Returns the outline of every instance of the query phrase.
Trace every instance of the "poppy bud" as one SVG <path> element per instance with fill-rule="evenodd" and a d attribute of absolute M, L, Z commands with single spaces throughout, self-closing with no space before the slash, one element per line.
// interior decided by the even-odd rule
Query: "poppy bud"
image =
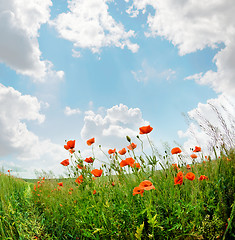
<path fill-rule="evenodd" d="M 139 139 L 139 135 L 135 136 Z"/>
<path fill-rule="evenodd" d="M 130 142 L 131 142 L 131 138 L 128 136 L 126 136 L 127 141 Z"/>

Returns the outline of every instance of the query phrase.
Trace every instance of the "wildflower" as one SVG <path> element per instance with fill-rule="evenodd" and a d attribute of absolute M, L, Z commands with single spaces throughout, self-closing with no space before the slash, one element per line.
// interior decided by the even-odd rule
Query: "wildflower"
<path fill-rule="evenodd" d="M 137 194 L 140 194 L 143 198 L 143 195 L 144 189 L 140 187 L 135 187 L 133 190 L 133 196 Z"/>
<path fill-rule="evenodd" d="M 74 149 L 69 149 L 69 151 L 72 155 L 75 151 Z"/>
<path fill-rule="evenodd" d="M 90 146 L 95 142 L 95 138 L 90 138 L 92 139 L 87 140 L 87 145 Z"/>
<path fill-rule="evenodd" d="M 195 150 L 194 148 L 193 152 L 200 152 L 201 151 L 201 147 L 195 146 Z"/>
<path fill-rule="evenodd" d="M 60 164 L 62 164 L 64 166 L 68 166 L 69 164 L 69 159 L 67 159 L 63 160 Z"/>
<path fill-rule="evenodd" d="M 73 191 L 73 188 L 68 189 L 71 191 Z"/>
<path fill-rule="evenodd" d="M 69 140 L 65 146 L 64 144 L 64 148 L 67 150 L 72 149 L 75 147 L 75 140 Z"/>
<path fill-rule="evenodd" d="M 88 163 L 93 163 L 94 161 L 95 160 L 91 157 L 87 158 L 84 160 L 84 161 Z"/>
<path fill-rule="evenodd" d="M 58 185 L 63 187 L 63 182 L 60 182 L 56 184 L 58 184 Z"/>
<path fill-rule="evenodd" d="M 72 192 L 70 191 L 67 193 L 70 195 L 72 195 Z"/>
<path fill-rule="evenodd" d="M 115 186 L 115 183 L 113 182 L 110 184 L 113 186 Z"/>
<path fill-rule="evenodd" d="M 108 150 L 108 154 L 111 154 L 116 152 L 116 148 L 112 150 L 113 149 L 110 149 Z"/>
<path fill-rule="evenodd" d="M 180 170 L 180 173 L 179 171 L 177 175 L 174 179 L 174 185 L 180 184 L 181 186 L 183 182 L 183 174 Z"/>
<path fill-rule="evenodd" d="M 126 149 L 124 148 L 119 151 L 117 152 L 121 155 L 124 155 L 126 153 Z"/>
<path fill-rule="evenodd" d="M 124 167 L 129 164 L 125 161 L 127 160 L 122 160 L 120 163 L 120 167 Z"/>
<path fill-rule="evenodd" d="M 191 169 L 190 165 L 188 163 L 186 167 L 187 169 Z"/>
<path fill-rule="evenodd" d="M 179 170 L 179 168 L 177 164 L 173 164 L 171 165 L 175 168 L 172 169 L 176 170 L 175 169 Z"/>
<path fill-rule="evenodd" d="M 201 181 L 202 180 L 208 180 L 208 177 L 204 175 L 202 175 L 197 179 Z"/>
<path fill-rule="evenodd" d="M 60 204 L 58 204 L 62 207 L 64 205 Z"/>
<path fill-rule="evenodd" d="M 125 161 L 127 162 L 128 166 L 129 164 L 132 168 L 135 161 L 134 159 L 130 157 L 131 158 L 126 158 L 126 160 Z"/>
<path fill-rule="evenodd" d="M 34 191 L 36 191 L 36 185 L 34 185 Z"/>
<path fill-rule="evenodd" d="M 126 147 L 130 150 L 131 150 L 135 149 L 137 146 L 137 144 L 132 143 L 128 146 Z"/>
<path fill-rule="evenodd" d="M 90 172 L 96 177 L 100 177 L 102 174 L 103 170 L 102 169 L 98 170 L 100 169 L 94 169 Z"/>
<path fill-rule="evenodd" d="M 77 168 L 79 169 L 83 169 L 83 166 L 79 164 L 77 164 Z"/>
<path fill-rule="evenodd" d="M 197 155 L 196 154 L 192 154 L 189 156 L 193 159 L 196 159 L 197 157 Z"/>
<path fill-rule="evenodd" d="M 93 193 L 93 195 L 96 194 L 96 190 L 94 190 Z"/>
<path fill-rule="evenodd" d="M 148 126 L 144 126 L 139 128 L 140 132 L 139 134 L 146 134 L 150 133 L 153 129 L 149 124 Z"/>
<path fill-rule="evenodd" d="M 137 167 L 136 168 L 140 169 L 141 167 L 139 163 L 135 163 L 131 166 L 133 167 Z"/>
<path fill-rule="evenodd" d="M 172 149 L 171 152 L 173 154 L 177 154 L 182 152 L 180 148 L 178 147 L 176 147 Z"/>
<path fill-rule="evenodd" d="M 188 172 L 185 177 L 187 179 L 192 181 L 196 178 L 195 177 L 194 173 L 190 172 Z"/>
<path fill-rule="evenodd" d="M 79 184 L 83 182 L 83 176 L 81 175 L 74 181 L 77 182 Z"/>
<path fill-rule="evenodd" d="M 139 185 L 139 187 L 145 189 L 143 190 L 148 190 L 155 189 L 155 188 L 151 181 L 147 180 L 142 181 Z"/>

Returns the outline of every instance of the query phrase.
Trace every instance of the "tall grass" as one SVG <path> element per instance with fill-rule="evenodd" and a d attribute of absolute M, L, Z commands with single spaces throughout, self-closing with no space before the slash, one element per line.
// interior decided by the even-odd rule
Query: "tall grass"
<path fill-rule="evenodd" d="M 145 154 L 141 138 L 139 148 L 143 151 L 138 157 L 135 151 L 135 145 L 128 136 L 130 152 L 128 157 L 115 150 L 111 151 L 107 155 L 109 162 L 102 165 L 103 174 L 93 173 L 93 162 L 97 160 L 94 154 L 92 158 L 83 159 L 79 152 L 74 152 L 74 141 L 69 141 L 65 147 L 70 153 L 70 159 L 62 162 L 68 170 L 70 178 L 61 179 L 50 179 L 46 176 L 37 180 L 33 183 L 24 181 L 1 173 L 0 178 L 0 238 L 5 239 L 129 239 L 209 239 L 235 239 L 235 226 L 234 222 L 235 208 L 235 151 L 232 138 L 229 138 L 229 148 L 222 141 L 219 155 L 217 150 L 216 157 L 204 156 L 200 148 L 195 146 L 196 157 L 191 165 L 186 164 L 188 156 L 179 149 L 174 151 L 167 147 L 164 155 L 159 154 L 147 135 L 152 129 L 149 125 L 141 133 L 146 135 L 152 150 L 152 155 Z M 162 170 L 156 170 L 160 164 Z"/>

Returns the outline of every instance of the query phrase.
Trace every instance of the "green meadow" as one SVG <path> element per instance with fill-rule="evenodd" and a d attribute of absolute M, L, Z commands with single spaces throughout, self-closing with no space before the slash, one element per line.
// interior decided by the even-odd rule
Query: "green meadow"
<path fill-rule="evenodd" d="M 148 134 L 152 130 L 148 125 L 141 134 L 146 135 L 153 153 L 149 155 L 144 152 L 142 140 L 138 146 L 127 137 L 128 144 L 127 148 L 121 150 L 111 149 L 103 155 L 109 160 L 99 169 L 94 169 L 93 164 L 99 160 L 94 157 L 83 159 L 79 152 L 74 151 L 75 141 L 69 140 L 65 146 L 65 151 L 69 151 L 70 158 L 60 162 L 68 172 L 68 178 L 56 179 L 45 174 L 34 180 L 27 180 L 16 178 L 9 172 L 5 173 L 1 172 L 0 179 L 0 239 L 98 239 L 210 239 L 235 239 L 235 226 L 234 222 L 235 208 L 234 204 L 235 188 L 235 152 L 233 148 L 227 149 L 223 146 L 218 150 L 215 146 L 213 156 L 203 156 L 203 147 L 193 146 L 192 155 L 188 156 L 178 147 L 171 149 L 167 148 L 164 155 L 160 154 L 149 139 Z M 95 138 L 87 141 L 88 147 L 92 148 Z M 142 149 L 142 153 L 138 157 L 135 152 L 138 147 Z M 194 159 L 190 165 L 186 163 L 188 158 Z"/>

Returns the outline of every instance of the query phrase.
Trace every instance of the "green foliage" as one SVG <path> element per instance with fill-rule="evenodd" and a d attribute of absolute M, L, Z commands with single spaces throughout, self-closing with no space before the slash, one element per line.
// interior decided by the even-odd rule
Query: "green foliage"
<path fill-rule="evenodd" d="M 164 163 L 164 169 L 156 171 L 149 167 L 144 156 L 140 164 L 147 166 L 137 169 L 127 166 L 122 169 L 116 165 L 117 175 L 108 174 L 93 180 L 90 175 L 80 184 L 76 183 L 74 178 L 62 179 L 39 179 L 32 183 L 3 174 L 0 177 L 0 239 L 32 239 L 36 237 L 40 239 L 158 239 L 217 239 L 233 239 L 235 230 L 234 226 L 235 166 L 235 155 L 233 150 L 227 153 L 221 153 L 220 158 L 203 161 L 198 161 L 189 169 L 182 163 L 180 169 L 174 168 L 170 162 L 169 155 L 165 157 L 169 163 Z M 133 195 L 133 189 L 145 180 L 149 180 L 156 189 L 144 190 L 143 197 L 139 194 Z M 180 170 L 184 174 L 183 185 L 174 185 L 174 178 Z M 195 173 L 195 179 L 191 181 L 185 178 L 187 172 Z M 201 175 L 205 175 L 209 179 L 197 180 Z M 63 182 L 63 186 L 58 186 L 58 182 Z M 152 156 L 148 159 L 153 160 L 157 158 Z M 115 154 L 113 162 L 117 161 Z"/>

